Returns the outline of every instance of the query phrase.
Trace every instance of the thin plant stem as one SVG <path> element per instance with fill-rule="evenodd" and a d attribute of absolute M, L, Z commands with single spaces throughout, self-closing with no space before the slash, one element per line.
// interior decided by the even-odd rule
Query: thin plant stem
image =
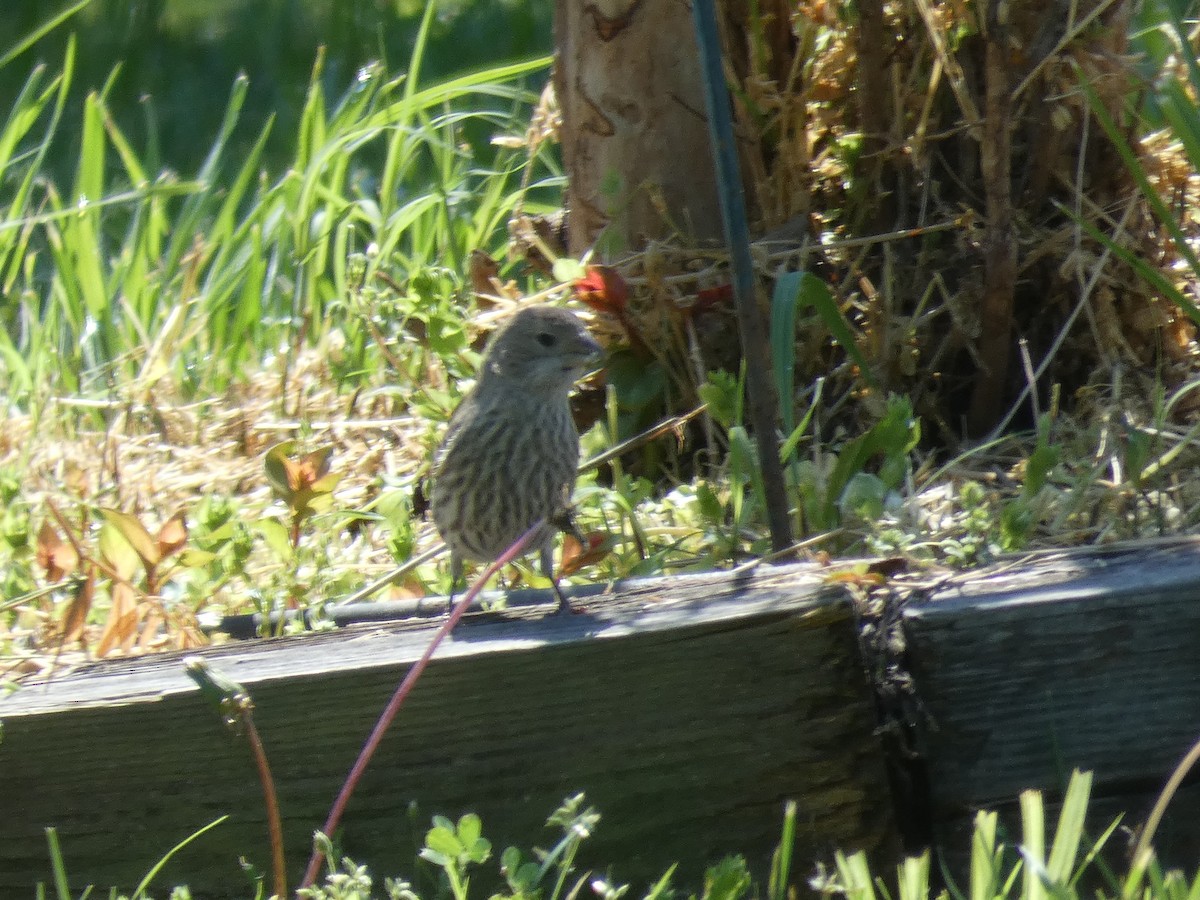
<path fill-rule="evenodd" d="M 1172 773 L 1156 802 L 1141 834 L 1132 859 L 1134 865 L 1140 865 L 1144 857 L 1150 850 L 1150 844 L 1165 813 L 1168 806 L 1186 777 L 1200 759 L 1200 741 L 1196 741 Z"/>
<path fill-rule="evenodd" d="M 244 732 L 250 745 L 263 791 L 272 857 L 275 895 L 281 898 L 287 897 L 287 882 L 284 846 L 278 797 L 264 746 L 253 720 L 253 701 L 248 692 L 242 685 L 213 667 L 202 656 L 184 658 L 185 671 L 200 689 L 201 695 L 218 709 L 226 726 L 236 732 Z"/>
<path fill-rule="evenodd" d="M 253 720 L 251 713 L 247 711 L 244 715 L 243 722 L 262 785 L 267 816 L 268 830 L 272 853 L 274 883 L 276 897 L 287 898 L 287 879 L 281 819 L 276 789 L 263 744 Z"/>
<path fill-rule="evenodd" d="M 528 543 L 544 525 L 544 520 L 539 519 L 503 554 L 490 564 L 454 607 L 445 621 L 433 637 L 423 654 L 408 671 L 380 716 L 373 730 L 348 775 L 344 784 L 331 809 L 322 831 L 327 835 L 332 835 L 338 826 L 351 796 L 374 753 L 402 705 L 443 639 L 452 631 L 488 580 L 504 566 L 521 554 Z M 314 848 L 300 888 L 310 887 L 315 881 L 324 856 L 320 849 Z"/>

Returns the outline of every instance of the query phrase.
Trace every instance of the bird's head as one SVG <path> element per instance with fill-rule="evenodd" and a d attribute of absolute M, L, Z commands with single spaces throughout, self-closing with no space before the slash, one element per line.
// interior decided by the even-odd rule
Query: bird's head
<path fill-rule="evenodd" d="M 566 395 L 572 385 L 600 360 L 602 349 L 579 317 L 567 310 L 546 306 L 532 306 L 518 310 L 492 337 L 485 352 L 481 379 L 500 378 L 528 391 L 551 396 Z"/>

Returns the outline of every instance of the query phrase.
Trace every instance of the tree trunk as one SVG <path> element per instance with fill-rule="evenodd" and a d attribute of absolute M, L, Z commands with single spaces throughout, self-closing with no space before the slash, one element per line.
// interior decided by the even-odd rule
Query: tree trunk
<path fill-rule="evenodd" d="M 569 250 L 575 256 L 596 245 L 602 258 L 645 246 L 646 242 L 676 234 L 691 244 L 720 240 L 721 226 L 690 5 L 682 0 L 596 0 L 584 3 L 559 0 L 556 18 L 557 67 L 555 85 L 562 111 L 562 148 L 568 180 Z"/>

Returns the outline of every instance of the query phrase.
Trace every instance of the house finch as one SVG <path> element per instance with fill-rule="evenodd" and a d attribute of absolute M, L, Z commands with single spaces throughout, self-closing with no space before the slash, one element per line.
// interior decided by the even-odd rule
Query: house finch
<path fill-rule="evenodd" d="M 522 308 L 494 333 L 486 348 L 476 384 L 455 410 L 433 459 L 431 505 L 435 525 L 451 552 L 452 585 L 459 584 L 465 558 L 482 563 L 496 559 L 540 519 L 544 523 L 526 547 L 539 552 L 542 572 L 551 579 L 562 611 L 569 608 L 553 577 L 553 541 L 557 531 L 573 529 L 568 510 L 578 468 L 579 438 L 569 405 L 568 392 L 602 350 L 576 315 L 563 309 L 540 306 Z"/>

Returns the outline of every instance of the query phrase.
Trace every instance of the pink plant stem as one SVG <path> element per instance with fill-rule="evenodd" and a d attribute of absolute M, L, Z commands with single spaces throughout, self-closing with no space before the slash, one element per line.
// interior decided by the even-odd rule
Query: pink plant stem
<path fill-rule="evenodd" d="M 455 606 L 422 655 L 410 669 L 396 690 L 380 717 L 347 777 L 345 782 L 332 807 L 322 831 L 332 838 L 351 796 L 376 749 L 405 700 L 441 642 L 457 624 L 487 581 L 502 567 L 520 555 L 531 538 L 542 528 L 544 521 L 540 519 L 497 559 L 491 563 Z M 310 887 L 315 881 L 324 856 L 319 850 L 314 849 L 300 887 Z"/>
<path fill-rule="evenodd" d="M 276 895 L 282 899 L 287 895 L 286 881 L 287 881 L 281 819 L 276 791 L 264 747 L 248 707 L 243 718 L 243 722 L 259 774 L 264 793 L 264 803 L 267 815 Z"/>

